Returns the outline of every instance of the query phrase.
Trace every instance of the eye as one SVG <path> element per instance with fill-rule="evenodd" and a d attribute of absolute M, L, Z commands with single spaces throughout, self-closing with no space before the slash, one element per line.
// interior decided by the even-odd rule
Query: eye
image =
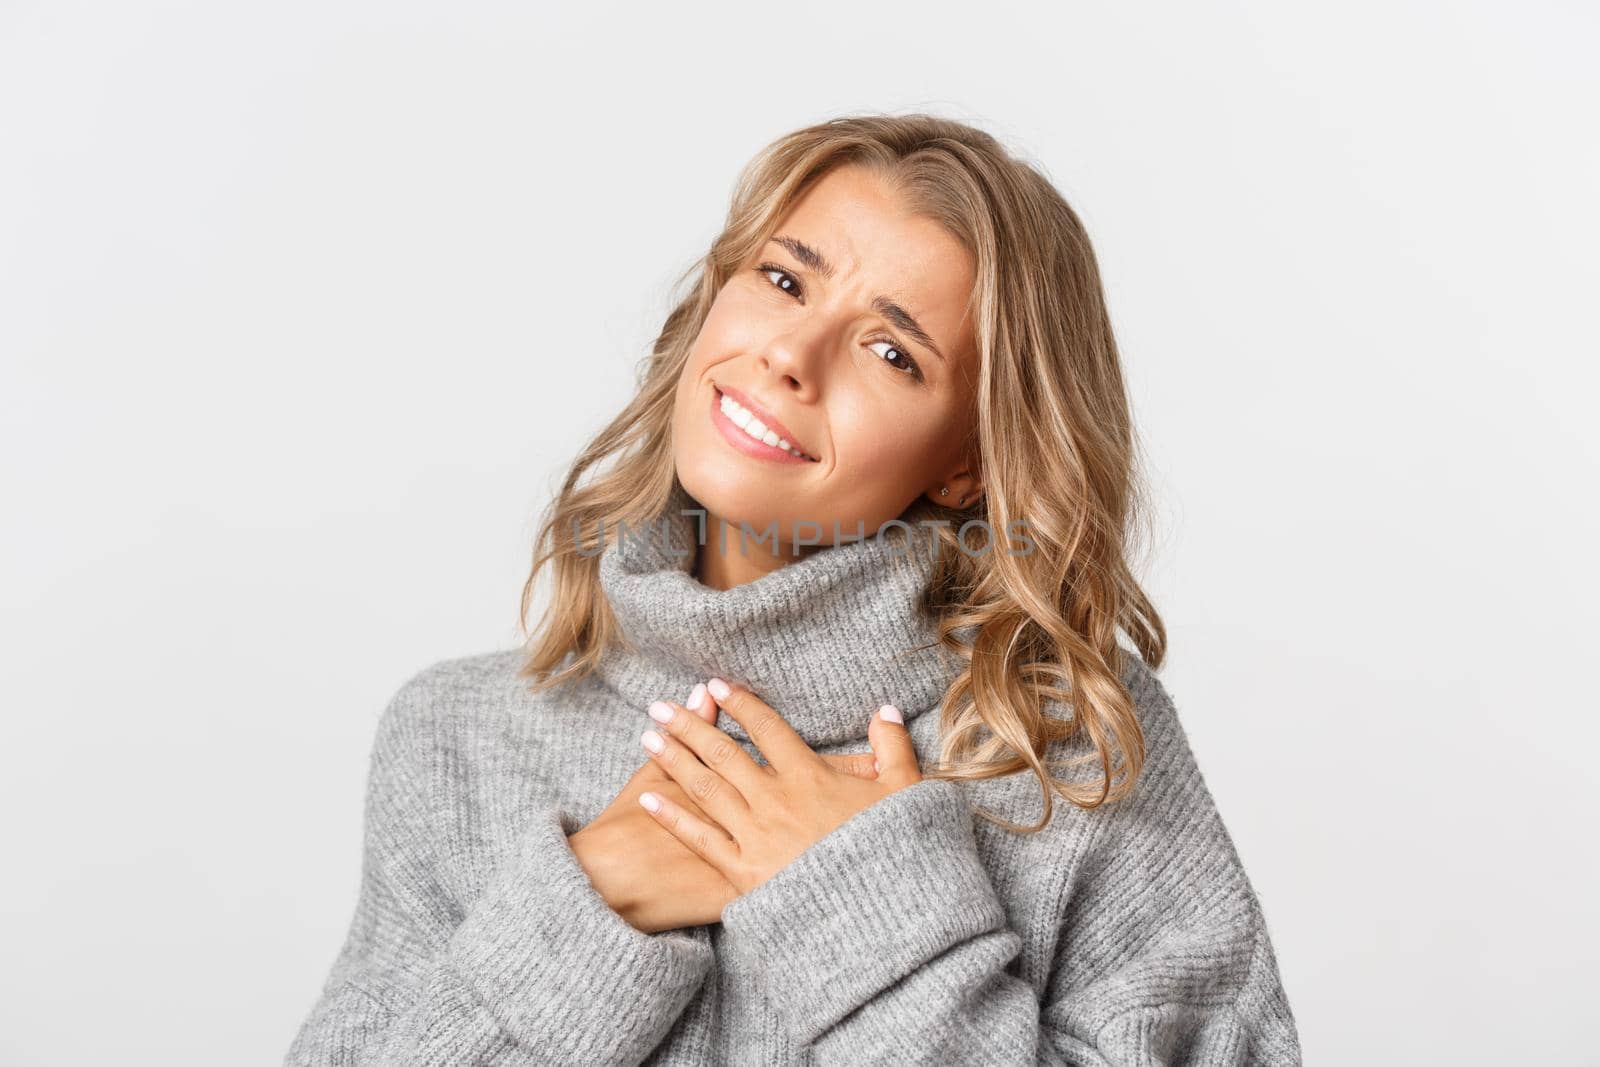
<path fill-rule="evenodd" d="M 895 342 L 888 340 L 872 342 L 873 345 L 887 345 L 890 351 L 896 353 L 902 362 L 897 364 L 891 361 L 887 355 L 883 357 L 885 362 L 892 367 L 914 378 L 921 379 L 920 368 L 916 361 Z"/>
<path fill-rule="evenodd" d="M 766 276 L 776 274 L 780 276 L 780 280 L 773 283 L 769 277 L 769 283 L 775 288 L 791 294 L 798 295 L 801 290 L 797 279 L 783 269 L 769 263 L 763 263 L 756 269 L 757 273 Z"/>
<path fill-rule="evenodd" d="M 798 280 L 788 271 L 771 263 L 763 263 L 755 269 L 757 274 L 767 277 L 769 284 L 775 289 L 792 295 L 798 300 L 801 290 Z M 876 345 L 887 345 L 898 355 L 900 362 L 896 363 L 886 356 L 881 357 L 885 363 L 916 381 L 923 380 L 919 364 L 899 343 L 891 340 L 882 340 L 872 343 Z M 772 281 L 772 275 L 778 276 L 778 280 Z"/>

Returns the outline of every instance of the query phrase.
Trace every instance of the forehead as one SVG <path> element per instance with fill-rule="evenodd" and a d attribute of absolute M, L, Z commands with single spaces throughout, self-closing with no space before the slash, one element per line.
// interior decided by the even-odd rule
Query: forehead
<path fill-rule="evenodd" d="M 970 324 L 964 318 L 976 276 L 971 256 L 961 242 L 933 220 L 911 214 L 900 196 L 884 181 L 863 168 L 846 165 L 831 170 L 791 206 L 774 233 L 797 238 L 821 253 L 834 268 L 834 277 L 825 283 L 825 290 L 842 289 L 859 294 L 864 304 L 880 293 L 903 305 L 931 334 L 948 357 L 958 360 L 971 346 Z"/>

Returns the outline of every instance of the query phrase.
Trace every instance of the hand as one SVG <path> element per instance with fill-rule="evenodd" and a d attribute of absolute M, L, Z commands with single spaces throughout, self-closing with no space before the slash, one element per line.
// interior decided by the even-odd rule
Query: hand
<path fill-rule="evenodd" d="M 869 740 L 879 771 L 872 779 L 847 773 L 812 750 L 781 716 L 747 689 L 712 678 L 707 684 L 718 704 L 753 738 L 767 765 L 760 765 L 712 722 L 661 700 L 651 707 L 653 718 L 661 708 L 671 712 L 659 728 L 663 733 L 661 751 L 650 754 L 680 788 L 640 792 L 638 801 L 671 835 L 712 866 L 741 895 L 761 884 L 846 820 L 890 794 L 923 779 L 914 748 L 898 711 L 885 704 L 869 723 Z"/>
<path fill-rule="evenodd" d="M 671 797 L 676 804 L 701 815 L 700 809 L 657 762 L 647 759 L 600 815 L 568 838 L 569 846 L 600 896 L 629 924 L 646 933 L 719 922 L 722 908 L 738 894 L 718 871 L 672 835 L 665 833 L 636 800 L 646 790 Z M 841 772 L 870 778 L 876 776 L 870 753 L 826 756 Z M 705 725 L 713 731 L 718 706 L 705 696 L 705 687 L 697 685 L 689 700 Z"/>
<path fill-rule="evenodd" d="M 635 928 L 647 933 L 719 921 L 721 907 L 736 894 L 727 880 L 679 841 L 661 832 L 636 801 L 645 790 L 668 792 L 678 803 L 694 808 L 693 802 L 658 766 L 647 760 L 596 818 L 568 838 L 569 845 L 597 892 L 614 911 Z M 716 705 L 705 699 L 700 714 L 709 714 L 707 725 L 715 719 Z"/>

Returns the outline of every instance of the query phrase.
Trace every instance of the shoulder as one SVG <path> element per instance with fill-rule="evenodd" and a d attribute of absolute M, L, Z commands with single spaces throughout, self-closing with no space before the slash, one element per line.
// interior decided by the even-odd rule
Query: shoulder
<path fill-rule="evenodd" d="M 1193 751 L 1173 697 L 1152 668 L 1130 651 L 1121 672 L 1144 736 L 1145 756 L 1132 789 L 1125 797 L 1093 808 L 1080 807 L 1053 792 L 1049 822 L 1036 833 L 1021 834 L 1000 826 L 979 828 L 982 834 L 1007 842 L 1007 854 L 1022 850 L 1061 873 L 1055 887 L 1068 918 L 1079 922 L 1104 920 L 1156 927 L 1176 921 L 1201 922 L 1249 944 L 1259 923 L 1258 904 L 1243 863 Z M 1026 827 L 1039 821 L 1045 796 L 1038 776 L 1027 770 L 964 784 L 974 810 Z M 1100 767 L 1091 739 L 1081 730 L 1075 737 L 1051 743 L 1045 754 L 1045 764 L 1057 778 L 1076 783 L 1097 783 Z M 1072 709 L 1051 706 L 1050 713 L 1070 717 Z"/>
<path fill-rule="evenodd" d="M 1153 932 L 1180 929 L 1221 939 L 1243 954 L 1250 954 L 1261 924 L 1258 902 L 1239 854 L 1193 752 L 1171 693 L 1150 667 L 1130 651 L 1121 671 L 1145 737 L 1145 758 L 1130 794 L 1094 808 L 1082 808 L 1053 793 L 1050 820 L 1038 833 L 1014 836 L 1009 829 L 982 827 L 984 836 L 1005 841 L 1008 855 L 1023 851 L 1059 873 L 1052 890 L 1067 924 L 1081 928 Z M 1021 770 L 1002 777 L 966 783 L 971 806 L 1022 826 L 1038 822 L 1044 795 L 1037 775 Z M 1075 782 L 1095 782 L 1100 769 L 1091 740 L 1081 733 L 1050 745 L 1044 758 L 1056 777 Z M 1117 941 L 1079 940 L 1090 955 L 1095 944 L 1112 952 Z M 1076 962 L 1092 971 L 1108 961 L 1085 959 Z M 1071 709 L 1051 708 L 1052 714 L 1071 715 Z"/>
<path fill-rule="evenodd" d="M 1055 794 L 1049 831 L 1067 834 L 1079 848 L 1088 840 L 1143 828 L 1154 837 L 1160 834 L 1159 823 L 1179 815 L 1191 819 L 1197 810 L 1214 811 L 1215 804 L 1206 787 L 1173 698 L 1155 671 L 1132 650 L 1126 652 L 1121 679 L 1131 699 L 1144 741 L 1144 759 L 1133 789 L 1126 797 L 1094 809 L 1081 809 Z M 1038 776 L 1027 770 L 971 783 L 972 799 L 988 806 L 993 802 L 1007 819 L 1034 823 L 1040 815 L 1041 788 Z M 1085 729 L 1070 738 L 1052 742 L 1043 753 L 1044 761 L 1058 778 L 1076 782 L 1099 784 L 1100 765 L 1093 741 Z M 1052 699 L 1045 702 L 1046 715 L 1064 720 L 1076 713 L 1070 706 Z"/>
<path fill-rule="evenodd" d="M 1220 879 L 1245 885 L 1242 864 L 1194 752 L 1174 698 L 1156 672 L 1132 651 L 1127 656 L 1122 677 L 1132 699 L 1144 738 L 1145 758 L 1131 794 L 1103 808 L 1098 852 L 1108 855 L 1186 855 L 1192 862 L 1186 864 L 1190 878 Z"/>
<path fill-rule="evenodd" d="M 438 743 L 441 739 L 503 719 L 506 713 L 527 700 L 527 681 L 517 674 L 523 660 L 521 649 L 513 647 L 436 660 L 414 671 L 395 690 L 384 709 L 377 725 L 375 752 L 391 748 L 412 753 Z"/>
<path fill-rule="evenodd" d="M 1146 760 L 1132 792 L 1122 800 L 1090 812 L 1074 809 L 1068 818 L 1082 818 L 1095 827 L 1069 878 L 1062 904 L 1065 935 L 1060 944 L 1059 973 L 1098 983 L 1096 995 L 1080 998 L 1072 1009 L 1083 1026 L 1102 1029 L 1107 1041 L 1118 1027 L 1148 1028 L 1152 1020 L 1185 1015 L 1192 1023 L 1239 1029 L 1257 1057 L 1266 1062 L 1298 1062 L 1297 1039 L 1261 902 L 1195 757 L 1171 693 L 1148 665 L 1131 653 L 1123 674 L 1146 737 Z M 1226 1020 L 1215 1011 L 1226 1004 Z"/>
<path fill-rule="evenodd" d="M 459 810 L 463 789 L 481 780 L 484 761 L 502 749 L 506 733 L 526 709 L 539 703 L 518 673 L 523 660 L 520 649 L 508 648 L 432 661 L 406 676 L 393 692 L 378 718 L 370 747 L 367 790 L 369 818 L 388 829 L 381 835 L 407 833 L 418 839 L 439 835 L 438 811 Z"/>
<path fill-rule="evenodd" d="M 511 647 L 434 661 L 418 670 L 402 683 L 397 695 L 412 698 L 424 697 L 435 701 L 503 693 L 510 686 L 516 684 L 516 673 L 522 661 L 522 649 Z"/>
<path fill-rule="evenodd" d="M 1127 650 L 1121 678 L 1128 691 L 1145 736 L 1147 753 L 1152 749 L 1187 762 L 1193 762 L 1194 757 L 1172 696 L 1156 672 L 1135 652 Z"/>

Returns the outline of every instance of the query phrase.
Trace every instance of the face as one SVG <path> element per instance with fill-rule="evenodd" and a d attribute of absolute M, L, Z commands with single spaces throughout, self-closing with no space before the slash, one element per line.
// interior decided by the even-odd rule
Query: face
<path fill-rule="evenodd" d="M 781 545 L 811 537 L 826 545 L 864 533 L 869 537 L 924 494 L 946 505 L 974 499 L 981 484 L 960 450 L 971 424 L 976 373 L 975 341 L 965 310 L 976 274 L 966 249 L 936 223 L 910 214 L 890 187 L 864 169 L 844 165 L 829 172 L 797 202 L 766 241 L 722 287 L 694 344 L 676 390 L 673 433 L 677 474 L 685 489 L 716 518 L 762 531 L 775 521 Z"/>

